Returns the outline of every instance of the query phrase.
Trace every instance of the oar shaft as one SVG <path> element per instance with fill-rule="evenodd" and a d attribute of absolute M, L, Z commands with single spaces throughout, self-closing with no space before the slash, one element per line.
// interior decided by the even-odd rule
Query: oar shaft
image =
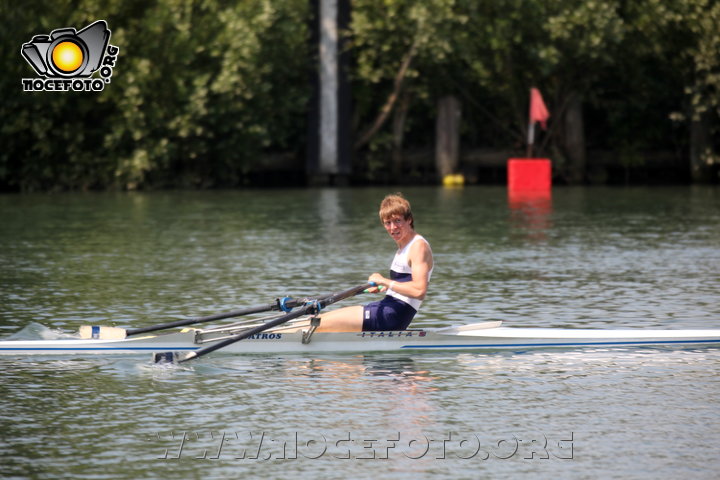
<path fill-rule="evenodd" d="M 250 307 L 229 312 L 221 313 L 203 317 L 196 317 L 172 322 L 133 329 L 126 330 L 126 336 L 134 335 L 172 328 L 224 319 L 234 317 L 258 313 L 279 309 L 278 302 L 275 303 Z"/>
<path fill-rule="evenodd" d="M 241 340 L 299 317 L 307 313 L 314 305 L 308 305 L 298 310 L 253 328 L 242 333 L 231 337 L 209 346 L 195 352 L 192 352 L 178 362 L 181 363 L 190 360 L 199 356 L 205 355 L 219 349 Z"/>

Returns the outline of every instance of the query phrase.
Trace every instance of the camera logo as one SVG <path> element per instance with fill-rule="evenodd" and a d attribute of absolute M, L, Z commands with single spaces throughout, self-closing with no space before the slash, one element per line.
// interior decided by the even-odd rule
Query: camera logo
<path fill-rule="evenodd" d="M 74 28 L 62 28 L 53 30 L 49 35 L 35 35 L 31 41 L 22 45 L 21 54 L 41 78 L 22 78 L 23 91 L 102 91 L 105 85 L 110 82 L 120 48 L 109 44 L 111 33 L 105 21 L 99 20 L 78 31 Z M 90 78 L 98 70 L 101 78 Z"/>

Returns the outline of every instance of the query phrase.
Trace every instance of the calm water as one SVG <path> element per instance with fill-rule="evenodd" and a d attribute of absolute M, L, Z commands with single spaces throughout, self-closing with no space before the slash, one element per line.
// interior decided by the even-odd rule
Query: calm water
<path fill-rule="evenodd" d="M 152 366 L 147 358 L 0 358 L 0 460 L 3 478 L 458 478 L 680 478 L 717 478 L 720 456 L 720 349 L 644 349 L 620 350 L 340 355 L 240 356 L 214 355 L 183 368 Z M 363 283 L 372 271 L 385 271 L 395 249 L 375 215 L 385 189 L 322 189 L 233 192 L 0 196 L 0 336 L 41 337 L 72 331 L 89 322 L 138 327 L 187 315 L 202 315 L 270 301 L 278 296 L 322 293 Z M 436 326 L 499 319 L 516 326 L 626 328 L 720 328 L 720 189 L 714 188 L 555 189 L 552 201 L 510 203 L 503 187 L 446 190 L 431 188 L 404 189 L 414 207 L 417 229 L 431 241 L 437 262 L 430 293 L 414 325 Z"/>

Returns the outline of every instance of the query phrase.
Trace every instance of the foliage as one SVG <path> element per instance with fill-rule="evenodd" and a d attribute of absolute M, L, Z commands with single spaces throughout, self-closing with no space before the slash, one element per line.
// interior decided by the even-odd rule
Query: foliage
<path fill-rule="evenodd" d="M 590 148 L 636 152 L 658 150 L 687 152 L 689 116 L 672 116 L 683 122 L 672 124 L 670 115 L 682 107 L 684 95 L 690 98 L 689 115 L 711 110 L 717 128 L 720 30 L 719 4 L 711 0 L 634 0 L 630 2 L 585 0 L 451 0 L 434 2 L 433 22 L 413 24 L 425 29 L 431 54 L 417 59 L 410 88 L 417 92 L 412 109 L 432 117 L 432 101 L 446 93 L 458 94 L 464 101 L 463 144 L 471 146 L 522 149 L 527 121 L 528 88 L 535 85 L 543 91 L 552 113 L 550 131 L 542 143 L 548 151 L 561 152 L 563 142 L 562 119 L 570 97 L 577 94 L 585 101 L 587 143 Z M 402 50 L 395 45 L 403 38 L 407 43 L 412 24 L 407 14 L 399 22 L 391 11 L 406 3 L 389 0 L 356 0 L 353 5 L 378 14 L 364 14 L 354 32 L 364 39 L 357 43 L 360 85 L 387 85 L 393 71 L 386 70 L 388 63 L 397 65 Z M 373 107 L 382 93 L 376 88 L 362 97 Z M 432 139 L 428 127 L 416 138 Z M 377 61 L 384 54 L 396 61 Z"/>
<path fill-rule="evenodd" d="M 232 6 L 209 0 L 113 1 L 85 0 L 81 2 L 55 2 L 51 10 L 45 2 L 25 2 L 21 10 L 4 4 L 2 10 L 13 18 L 11 29 L 2 33 L 5 45 L 16 45 L 12 56 L 3 57 L 3 67 L 12 74 L 2 77 L 3 90 L 8 96 L 1 107 L 4 118 L 13 118 L 1 128 L 5 147 L 0 157 L 0 182 L 25 190 L 56 188 L 138 188 L 146 185 L 201 186 L 236 184 L 262 151 L 293 150 L 305 132 L 302 126 L 308 95 L 306 2 L 297 0 L 278 2 L 259 0 L 237 2 Z M 102 93 L 19 93 L 19 78 L 35 74 L 16 52 L 31 36 L 71 25 L 79 29 L 100 18 L 107 20 L 112 33 L 110 43 L 121 48 L 112 81 Z"/>
<path fill-rule="evenodd" d="M 0 83 L 3 92 L 0 163 L 0 190 L 37 190 L 238 186 L 270 154 L 289 153 L 302 165 L 312 74 L 316 59 L 309 41 L 313 2 L 305 0 L 245 0 L 222 2 L 215 0 L 56 0 L 49 9 L 46 1 L 27 0 L 20 9 L 9 0 L 0 0 L 4 24 L 0 37 L 4 45 Z M 702 117 L 709 126 L 708 164 L 717 157 L 720 99 L 720 2 L 709 0 L 351 0 L 352 17 L 347 44 L 354 61 L 351 73 L 355 137 L 368 139 L 359 148 L 372 153 L 372 168 L 382 168 L 381 159 L 397 146 L 397 125 L 401 127 L 406 148 L 428 148 L 433 144 L 437 99 L 452 93 L 463 102 L 461 142 L 465 148 L 524 149 L 529 87 L 540 87 L 553 116 L 539 146 L 564 157 L 562 120 L 569 97 L 582 97 L 588 148 L 630 153 L 636 159 L 648 150 L 666 150 L 687 158 L 690 124 Z M 21 92 L 20 79 L 36 75 L 19 54 L 20 46 L 36 35 L 69 26 L 80 28 L 98 19 L 106 19 L 112 32 L 110 43 L 121 48 L 112 79 L 103 92 Z M 400 122 L 386 122 L 397 108 L 405 109 Z"/>

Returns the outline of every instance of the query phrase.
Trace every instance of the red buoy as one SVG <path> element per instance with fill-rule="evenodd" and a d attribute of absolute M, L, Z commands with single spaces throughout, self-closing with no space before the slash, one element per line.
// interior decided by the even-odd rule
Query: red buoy
<path fill-rule="evenodd" d="M 541 192 L 550 192 L 552 183 L 551 160 L 546 158 L 514 158 L 508 160 L 507 171 L 508 188 L 511 193 L 518 192 L 536 191 Z"/>

